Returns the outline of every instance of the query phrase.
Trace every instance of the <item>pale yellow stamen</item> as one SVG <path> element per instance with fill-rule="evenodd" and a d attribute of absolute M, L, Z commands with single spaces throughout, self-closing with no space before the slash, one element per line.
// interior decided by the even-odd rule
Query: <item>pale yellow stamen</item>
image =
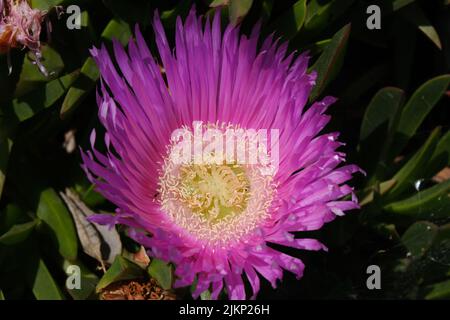
<path fill-rule="evenodd" d="M 207 244 L 216 245 L 223 245 L 232 241 L 237 241 L 257 228 L 268 216 L 275 190 L 272 176 L 262 174 L 261 168 L 257 165 L 249 165 L 232 163 L 212 164 L 177 163 L 170 158 L 170 146 L 159 180 L 159 201 L 163 210 L 175 224 L 183 228 L 191 235 Z"/>

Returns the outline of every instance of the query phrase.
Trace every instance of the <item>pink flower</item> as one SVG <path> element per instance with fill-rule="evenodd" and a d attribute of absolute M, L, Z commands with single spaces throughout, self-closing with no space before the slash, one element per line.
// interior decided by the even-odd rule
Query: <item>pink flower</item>
<path fill-rule="evenodd" d="M 26 0 L 0 0 L 0 53 L 8 52 L 11 48 L 26 47 L 33 51 L 38 51 L 40 47 L 39 37 L 41 30 L 41 24 L 46 14 L 37 9 L 32 9 Z"/>
<path fill-rule="evenodd" d="M 338 166 L 344 161 L 345 154 L 336 150 L 342 145 L 337 141 L 338 133 L 320 134 L 331 117 L 324 113 L 336 99 L 328 97 L 307 107 L 308 97 L 315 83 L 316 73 L 307 73 L 308 57 L 306 53 L 296 57 L 292 54 L 287 55 L 287 44 L 268 37 L 258 49 L 259 30 L 256 26 L 250 36 L 239 35 L 239 29 L 230 25 L 221 33 L 219 11 L 211 23 L 207 17 L 204 25 L 193 9 L 184 24 L 179 17 L 176 24 L 175 50 L 171 49 L 157 13 L 153 25 L 162 68 L 151 54 L 137 27 L 136 39 L 129 42 L 128 52 L 115 40 L 114 45 L 115 65 L 105 47 L 91 51 L 99 67 L 103 79 L 98 97 L 99 117 L 106 130 L 105 141 L 108 150 L 105 156 L 95 149 L 96 132 L 91 132 L 92 151 L 82 152 L 83 166 L 89 179 L 104 196 L 118 207 L 115 215 L 95 215 L 93 221 L 103 224 L 121 224 L 129 227 L 129 235 L 149 249 L 149 255 L 174 263 L 177 286 L 189 286 L 197 280 L 194 297 L 209 289 L 215 300 L 224 287 L 230 299 L 246 299 L 245 283 L 249 283 L 254 299 L 260 289 L 260 275 L 268 280 L 274 288 L 286 269 L 301 278 L 305 267 L 301 260 L 272 248 L 268 242 L 304 250 L 326 250 L 325 246 L 315 239 L 295 238 L 292 232 L 316 230 L 348 210 L 359 208 L 356 198 L 342 200 L 346 195 L 353 195 L 352 188 L 345 184 L 359 168 L 353 165 Z M 178 140 L 173 137 L 174 132 L 185 133 L 184 142 L 190 142 L 196 133 L 205 133 L 209 128 L 219 135 L 231 130 L 266 130 L 279 133 L 274 144 L 262 144 L 277 166 L 277 171 L 263 171 L 267 164 L 232 162 L 177 162 L 173 156 Z M 205 151 L 205 145 L 200 143 L 200 151 Z"/>
<path fill-rule="evenodd" d="M 45 75 L 47 75 L 47 71 L 41 62 L 41 45 L 39 40 L 41 31 L 41 25 L 45 17 L 46 13 L 37 9 L 32 9 L 27 0 L 0 0 L 0 54 L 5 53 L 9 55 L 10 50 L 13 48 L 28 48 L 33 52 L 35 61 L 41 72 Z M 11 66 L 8 67 L 11 74 Z"/>

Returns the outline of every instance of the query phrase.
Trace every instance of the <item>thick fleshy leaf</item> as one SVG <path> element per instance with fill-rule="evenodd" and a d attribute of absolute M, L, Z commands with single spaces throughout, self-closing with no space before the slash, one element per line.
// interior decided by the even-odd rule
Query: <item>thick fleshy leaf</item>
<path fill-rule="evenodd" d="M 41 192 L 37 212 L 37 216 L 50 228 L 50 232 L 54 239 L 62 256 L 69 260 L 73 260 L 77 257 L 78 242 L 73 221 L 63 202 L 53 188 L 47 188 Z"/>
<path fill-rule="evenodd" d="M 396 182 L 394 179 L 393 179 L 378 183 L 362 191 L 363 196 L 359 198 L 361 199 L 359 203 L 362 206 L 366 205 L 374 200 L 375 196 L 381 196 L 387 192 L 395 186 Z"/>
<path fill-rule="evenodd" d="M 442 162 L 445 166 L 445 164 L 450 165 L 450 131 L 447 131 L 443 136 L 439 142 L 432 157 L 432 159 L 442 158 Z"/>
<path fill-rule="evenodd" d="M 321 40 L 309 45 L 304 48 L 304 50 L 309 52 L 312 56 L 321 54 L 327 47 L 330 44 L 331 40 L 332 39 L 324 39 L 326 40 Z"/>
<path fill-rule="evenodd" d="M 167 290 L 171 288 L 173 279 L 172 278 L 172 269 L 171 265 L 161 260 L 157 259 L 152 259 L 151 263 L 150 264 L 147 269 L 150 276 L 151 277 L 155 279 L 162 288 Z"/>
<path fill-rule="evenodd" d="M 62 4 L 65 0 L 31 0 L 31 4 L 32 8 L 34 8 L 42 10 L 48 10 L 54 7 Z"/>
<path fill-rule="evenodd" d="M 315 100 L 322 92 L 331 80 L 332 80 L 336 77 L 342 66 L 345 54 L 347 44 L 351 28 L 349 23 L 335 34 L 327 47 L 322 54 L 310 69 L 317 72 L 317 78 L 315 87 L 314 87 L 310 96 L 310 100 Z"/>
<path fill-rule="evenodd" d="M 55 280 L 49 271 L 46 265 L 42 259 L 40 259 L 36 269 L 34 278 L 32 282 L 32 291 L 37 300 L 64 300 L 65 298 L 57 284 Z"/>
<path fill-rule="evenodd" d="M 392 126 L 396 114 L 404 97 L 404 93 L 402 89 L 391 87 L 387 87 L 378 91 L 372 99 L 366 110 L 362 121 L 360 133 L 360 142 L 365 140 L 378 129 L 383 125 L 387 129 Z"/>
<path fill-rule="evenodd" d="M 173 27 L 175 26 L 177 17 L 179 16 L 181 17 L 185 17 L 188 13 L 191 8 L 191 3 L 188 1 L 181 1 L 173 9 L 167 10 L 161 12 L 161 20 L 165 26 L 174 28 Z"/>
<path fill-rule="evenodd" d="M 408 251 L 408 255 L 415 259 L 422 257 L 431 246 L 438 232 L 438 227 L 430 222 L 416 222 L 406 230 L 401 239 L 402 244 L 405 246 Z"/>
<path fill-rule="evenodd" d="M 450 199 L 449 195 L 450 191 L 450 179 L 434 186 L 418 192 L 412 196 L 403 200 L 394 202 L 389 204 L 384 207 L 384 210 L 392 213 L 397 214 L 419 218 L 431 218 L 433 217 L 438 219 L 441 217 L 450 216 Z"/>
<path fill-rule="evenodd" d="M 395 224 L 391 224 L 381 223 L 374 226 L 374 230 L 380 235 L 387 239 L 392 241 L 392 240 L 396 241 L 400 240 L 400 237 L 397 231 Z"/>
<path fill-rule="evenodd" d="M 403 149 L 408 141 L 415 133 L 429 113 L 445 93 L 450 83 L 450 75 L 443 75 L 434 78 L 426 82 L 417 89 L 408 101 L 403 109 L 396 132 L 395 141 L 390 151 L 391 157 L 392 158 L 399 154 Z"/>
<path fill-rule="evenodd" d="M 305 22 L 305 35 L 308 36 L 308 33 L 313 35 L 320 31 L 324 29 L 350 7 L 354 0 L 330 0 L 326 1 L 316 0 L 312 0 L 307 3 Z"/>
<path fill-rule="evenodd" d="M 78 70 L 46 83 L 42 88 L 38 88 L 24 96 L 17 98 L 12 101 L 12 105 L 13 111 L 19 121 L 24 121 L 30 118 L 40 111 L 51 106 L 66 93 L 70 86 L 75 82 L 79 75 L 79 71 Z"/>
<path fill-rule="evenodd" d="M 360 132 L 359 153 L 362 155 L 361 164 L 371 178 L 367 181 L 370 186 L 373 182 L 385 179 L 386 165 L 386 154 L 389 146 L 392 142 L 393 138 L 395 125 L 397 121 L 399 112 L 404 98 L 404 92 L 400 89 L 392 87 L 387 87 L 378 91 L 373 98 L 366 109 L 362 122 Z M 380 140 L 385 142 L 382 144 L 379 143 Z"/>
<path fill-rule="evenodd" d="M 94 207 L 105 203 L 106 199 L 99 193 L 94 190 L 95 185 L 91 184 L 87 185 L 87 186 L 79 184 L 76 184 L 74 187 L 75 191 L 80 195 L 80 199 L 89 207 Z"/>
<path fill-rule="evenodd" d="M 200 299 L 203 300 L 211 300 L 211 292 L 208 290 L 206 290 L 200 294 Z"/>
<path fill-rule="evenodd" d="M 438 143 L 430 160 L 428 166 L 427 164 L 427 169 L 425 177 L 428 178 L 432 176 L 441 170 L 446 166 L 450 166 L 450 131 L 447 131 L 442 137 Z"/>
<path fill-rule="evenodd" d="M 305 21 L 306 15 L 306 0 L 299 0 L 290 8 L 276 19 L 270 29 L 276 31 L 278 35 L 283 36 L 287 40 L 293 38 L 302 27 Z"/>
<path fill-rule="evenodd" d="M 0 244 L 9 245 L 13 245 L 21 242 L 28 238 L 28 237 L 34 229 L 37 223 L 37 219 L 26 223 L 14 225 L 12 228 L 2 235 L 0 237 Z"/>
<path fill-rule="evenodd" d="M 252 6 L 253 0 L 230 0 L 229 7 L 229 12 L 230 22 L 235 25 L 241 22 L 247 14 Z"/>
<path fill-rule="evenodd" d="M 425 297 L 425 299 L 430 300 L 445 299 L 449 299 L 450 297 L 450 280 L 446 280 L 446 281 L 439 282 L 427 287 L 427 293 Z"/>
<path fill-rule="evenodd" d="M 15 90 L 14 96 L 19 97 L 34 89 L 41 83 L 57 78 L 64 67 L 64 63 L 59 53 L 48 45 L 42 45 L 42 62 L 49 76 L 44 75 L 39 69 L 36 64 L 33 63 L 33 54 L 29 52 L 25 55 L 20 77 Z"/>
<path fill-rule="evenodd" d="M 435 44 L 437 48 L 442 49 L 441 41 L 438 34 L 436 30 L 427 17 L 421 7 L 416 4 L 413 4 L 404 9 L 403 16 L 411 23 L 415 26 L 428 38 Z"/>
<path fill-rule="evenodd" d="M 426 166 L 428 162 L 433 154 L 440 137 L 440 126 L 432 132 L 427 140 L 424 144 L 403 166 L 394 176 L 395 177 L 391 178 L 397 182 L 395 186 L 389 191 L 389 197 L 393 198 L 402 193 L 406 189 L 413 186 L 420 179 L 422 179 L 426 171 Z"/>
<path fill-rule="evenodd" d="M 247 14 L 253 4 L 253 0 L 215 0 L 210 3 L 210 7 L 213 8 L 228 6 L 228 13 L 231 24 L 235 25 L 240 23 Z"/>
<path fill-rule="evenodd" d="M 89 57 L 84 63 L 81 69 L 79 78 L 68 91 L 62 104 L 60 114 L 61 118 L 65 118 L 73 112 L 95 86 L 96 82 L 99 78 L 100 75 L 97 67 L 93 59 Z M 121 44 L 126 44 L 131 35 L 131 31 L 129 26 L 126 22 L 116 19 L 112 19 L 105 28 L 101 36 L 103 40 L 111 41 L 115 37 Z"/>
<path fill-rule="evenodd" d="M 308 26 L 312 24 L 319 23 L 314 20 L 320 20 L 318 19 L 324 20 L 329 17 L 333 3 L 333 1 L 328 1 L 322 2 L 317 0 L 313 0 L 308 3 L 307 9 L 306 24 Z"/>
<path fill-rule="evenodd" d="M 80 76 L 74 84 L 68 91 L 63 102 L 61 110 L 61 118 L 65 118 L 69 113 L 75 109 L 95 86 L 95 84 L 99 77 L 99 72 L 97 67 L 93 59 L 90 56 L 83 65 L 80 71 Z"/>
<path fill-rule="evenodd" d="M 229 4 L 229 0 L 213 0 L 210 4 L 209 6 L 213 8 L 215 8 L 228 5 Z"/>
<path fill-rule="evenodd" d="M 20 208 L 14 203 L 9 203 L 0 213 L 0 233 L 4 233 L 11 229 L 14 225 L 29 222 L 29 217 L 30 216 L 26 215 L 25 211 Z"/>
<path fill-rule="evenodd" d="M 66 285 L 67 290 L 74 300 L 84 300 L 89 298 L 95 291 L 96 286 L 99 280 L 96 274 L 92 272 L 80 261 L 76 261 L 72 262 L 64 260 L 63 264 L 63 268 L 68 276 L 72 275 L 72 273 L 67 273 L 69 266 L 75 265 L 80 268 L 80 288 L 69 289 Z"/>
<path fill-rule="evenodd" d="M 390 0 L 392 4 L 391 5 L 393 11 L 396 11 L 403 8 L 404 7 L 416 1 L 417 0 Z"/>
<path fill-rule="evenodd" d="M 143 277 L 143 271 L 140 267 L 129 260 L 119 255 L 118 255 L 111 266 L 103 276 L 98 283 L 96 287 L 96 291 L 99 292 L 105 288 L 109 285 L 113 283 L 122 280 L 135 279 Z"/>
<path fill-rule="evenodd" d="M 274 2 L 274 0 L 262 0 L 261 7 L 261 11 L 260 15 L 262 20 L 265 21 L 269 20 L 272 13 L 273 6 Z"/>

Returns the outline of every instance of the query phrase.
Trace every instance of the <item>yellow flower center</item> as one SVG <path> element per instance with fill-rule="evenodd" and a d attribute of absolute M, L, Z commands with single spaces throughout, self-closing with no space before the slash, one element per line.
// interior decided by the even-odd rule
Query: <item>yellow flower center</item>
<path fill-rule="evenodd" d="M 164 161 L 159 178 L 159 194 L 157 198 L 162 210 L 174 224 L 180 227 L 193 237 L 201 241 L 206 245 L 223 246 L 232 242 L 238 241 L 253 231 L 268 217 L 273 198 L 276 191 L 272 176 L 265 171 L 265 166 L 260 164 L 247 164 L 224 160 L 220 162 L 208 161 L 198 163 L 194 161 L 180 162 L 176 143 L 172 143 L 168 148 L 168 153 Z M 204 159 L 214 159 L 214 152 L 208 151 Z M 206 150 L 204 144 L 199 150 Z M 212 126 L 219 129 L 224 127 Z M 191 136 L 186 141 L 190 141 Z"/>
<path fill-rule="evenodd" d="M 247 206 L 248 199 L 250 194 L 250 184 L 241 165 L 218 165 L 214 164 L 208 165 L 194 165 L 181 165 L 179 178 L 180 184 L 176 190 L 182 203 L 183 203 L 195 213 L 201 215 L 211 222 L 216 222 L 230 215 L 241 213 Z"/>

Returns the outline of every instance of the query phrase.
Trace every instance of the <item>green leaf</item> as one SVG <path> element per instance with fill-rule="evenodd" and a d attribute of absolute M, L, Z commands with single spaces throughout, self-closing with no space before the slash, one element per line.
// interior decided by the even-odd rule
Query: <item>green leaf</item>
<path fill-rule="evenodd" d="M 206 290 L 200 294 L 200 299 L 203 300 L 211 300 L 211 292 L 208 290 Z"/>
<path fill-rule="evenodd" d="M 425 299 L 429 300 L 444 299 L 449 299 L 450 297 L 450 279 L 445 281 L 437 283 L 427 287 L 427 289 L 428 293 L 426 294 Z"/>
<path fill-rule="evenodd" d="M 95 86 L 96 82 L 99 78 L 100 74 L 95 62 L 92 58 L 88 58 L 84 63 L 81 69 L 79 78 L 68 91 L 62 104 L 60 115 L 63 119 L 67 118 L 80 104 L 89 93 Z M 117 19 L 112 19 L 105 28 L 101 36 L 104 41 L 110 41 L 115 37 L 122 45 L 126 44 L 131 36 L 131 31 L 129 25 L 124 21 Z"/>
<path fill-rule="evenodd" d="M 210 4 L 209 6 L 212 8 L 214 8 L 228 5 L 229 1 L 230 0 L 213 0 Z"/>
<path fill-rule="evenodd" d="M 2 235 L 0 237 L 0 244 L 9 245 L 13 245 L 21 242 L 25 240 L 30 234 L 34 229 L 37 223 L 36 219 L 33 221 L 21 224 L 14 225 L 12 228 Z"/>
<path fill-rule="evenodd" d="M 380 235 L 389 240 L 393 240 L 396 241 L 400 240 L 400 238 L 395 225 L 394 224 L 380 223 L 374 226 L 374 231 L 375 231 Z"/>
<path fill-rule="evenodd" d="M 424 144 L 394 176 L 392 179 L 398 182 L 396 184 L 389 192 L 390 199 L 394 198 L 398 195 L 402 193 L 405 189 L 411 186 L 418 180 L 422 178 L 425 173 L 426 166 L 434 151 L 440 136 L 440 126 L 432 132 L 427 140 Z"/>
<path fill-rule="evenodd" d="M 69 266 L 74 265 L 78 266 L 81 272 L 80 283 L 80 289 L 74 288 L 75 289 L 70 289 L 66 287 L 67 290 L 74 300 L 85 300 L 89 298 L 94 292 L 97 284 L 99 282 L 99 278 L 85 266 L 82 262 L 77 260 L 72 262 L 64 260 L 63 264 L 63 268 L 68 276 L 72 274 L 67 272 Z"/>
<path fill-rule="evenodd" d="M 305 51 L 309 51 L 310 55 L 312 56 L 317 55 L 322 53 L 330 43 L 331 41 L 331 39 L 324 39 L 326 40 L 321 40 L 309 45 L 304 48 Z"/>
<path fill-rule="evenodd" d="M 395 125 L 398 120 L 398 116 L 404 97 L 404 92 L 400 89 L 391 87 L 387 87 L 378 91 L 373 98 L 366 109 L 362 122 L 360 132 L 359 154 L 361 155 L 361 166 L 368 172 L 370 179 L 368 179 L 367 184 L 370 185 L 377 181 L 382 180 L 386 178 L 385 174 L 387 165 L 386 162 L 386 154 L 389 146 L 392 142 L 393 138 Z M 379 141 L 385 141 L 380 145 Z"/>
<path fill-rule="evenodd" d="M 25 55 L 21 73 L 14 95 L 15 97 L 19 97 L 34 89 L 40 83 L 45 82 L 57 78 L 64 67 L 63 61 L 60 55 L 48 45 L 42 45 L 42 62 L 49 75 L 48 77 L 41 73 L 38 67 L 33 62 L 33 54 L 29 52 Z"/>
<path fill-rule="evenodd" d="M 375 195 L 380 196 L 381 196 L 393 188 L 396 183 L 396 181 L 392 179 L 379 183 L 377 183 L 373 186 L 371 186 L 363 191 L 363 197 L 360 197 L 361 201 L 358 203 L 362 206 L 372 202 L 375 198 Z"/>
<path fill-rule="evenodd" d="M 54 7 L 62 4 L 65 0 L 31 0 L 31 7 L 34 8 L 42 10 L 48 10 Z"/>
<path fill-rule="evenodd" d="M 6 206 L 0 213 L 0 233 L 4 233 L 13 227 L 14 225 L 29 222 L 29 218 L 21 208 L 20 208 L 16 205 L 12 203 L 10 203 L 6 205 Z"/>
<path fill-rule="evenodd" d="M 444 135 L 439 142 L 432 157 L 432 159 L 443 158 L 443 164 L 446 165 L 444 164 L 450 165 L 450 130 L 445 133 Z"/>
<path fill-rule="evenodd" d="M 427 172 L 425 176 L 426 178 L 431 177 L 442 169 L 446 166 L 450 165 L 450 131 L 447 131 L 442 137 L 438 143 L 431 158 L 427 167 Z"/>
<path fill-rule="evenodd" d="M 450 75 L 443 75 L 434 78 L 426 82 L 416 90 L 403 109 L 396 133 L 395 143 L 394 143 L 390 153 L 392 158 L 400 153 L 409 140 L 416 132 L 419 127 L 428 114 L 438 102 L 444 94 L 450 83 Z"/>
<path fill-rule="evenodd" d="M 4 184 L 6 176 L 6 172 L 8 164 L 9 157 L 12 146 L 12 140 L 7 137 L 2 137 L 0 134 L 0 200 L 2 193 Z"/>
<path fill-rule="evenodd" d="M 404 93 L 402 89 L 391 87 L 387 87 L 378 91 L 372 99 L 366 110 L 362 121 L 360 133 L 360 141 L 365 140 L 379 128 L 385 124 L 387 129 L 392 126 L 396 114 L 404 98 Z"/>
<path fill-rule="evenodd" d="M 305 19 L 305 26 L 309 29 L 318 28 L 324 28 L 326 21 L 330 19 L 332 9 L 333 5 L 333 1 L 327 1 L 311 0 L 308 4 L 306 11 L 307 13 Z"/>
<path fill-rule="evenodd" d="M 238 24 L 242 21 L 249 11 L 252 5 L 253 1 L 254 0 L 230 0 L 229 6 L 229 10 L 230 22 L 234 25 Z"/>
<path fill-rule="evenodd" d="M 408 251 L 408 252 L 413 259 L 417 259 L 423 256 L 432 245 L 435 238 L 438 232 L 438 227 L 432 223 L 426 222 L 416 222 L 406 230 L 401 239 L 401 241 Z"/>
<path fill-rule="evenodd" d="M 32 290 L 37 300 L 63 300 L 65 299 L 58 286 L 48 269 L 43 260 L 39 258 L 39 261 L 33 282 L 32 283 Z"/>
<path fill-rule="evenodd" d="M 0 288 L 0 300 L 6 300 L 2 290 Z"/>
<path fill-rule="evenodd" d="M 440 49 L 442 49 L 441 41 L 437 32 L 421 8 L 421 7 L 416 4 L 408 6 L 403 12 L 403 15 L 407 21 L 411 23 L 416 27 L 428 38 Z"/>
<path fill-rule="evenodd" d="M 30 118 L 40 111 L 51 106 L 66 93 L 70 86 L 75 82 L 79 75 L 79 71 L 78 70 L 49 82 L 41 89 L 36 89 L 30 93 L 22 97 L 14 99 L 12 103 L 13 112 L 17 117 L 19 121 L 24 121 Z"/>
<path fill-rule="evenodd" d="M 171 288 L 173 279 L 172 278 L 172 269 L 171 265 L 161 260 L 157 259 L 153 259 L 147 269 L 149 275 L 157 281 L 162 288 L 167 290 Z"/>
<path fill-rule="evenodd" d="M 434 186 L 418 192 L 412 196 L 403 200 L 391 203 L 385 206 L 383 210 L 396 214 L 412 216 L 416 218 L 431 218 L 431 216 L 438 218 L 442 215 L 448 217 L 450 210 L 450 199 L 449 195 L 450 189 L 450 179 Z"/>
<path fill-rule="evenodd" d="M 231 24 L 236 25 L 240 23 L 247 14 L 253 4 L 253 0 L 214 0 L 208 5 L 212 8 L 216 8 L 219 7 L 228 6 L 228 13 Z"/>
<path fill-rule="evenodd" d="M 265 21 L 269 20 L 272 13 L 273 6 L 274 2 L 274 0 L 262 0 L 261 7 L 261 11 L 260 15 L 262 20 Z"/>
<path fill-rule="evenodd" d="M 73 260 L 77 257 L 78 242 L 73 222 L 69 213 L 61 200 L 53 188 L 47 188 L 41 192 L 37 212 L 37 216 L 49 226 L 57 244 L 60 254 L 68 260 Z"/>
<path fill-rule="evenodd" d="M 293 38 L 302 27 L 305 21 L 306 15 L 306 0 L 299 0 L 290 8 L 276 19 L 272 25 L 271 25 L 270 29 L 274 30 L 281 35 L 282 35 L 288 40 Z"/>
<path fill-rule="evenodd" d="M 391 6 L 393 11 L 396 11 L 416 1 L 414 0 L 391 0 L 392 4 Z"/>
<path fill-rule="evenodd" d="M 106 41 L 110 41 L 114 38 L 118 40 L 122 45 L 127 45 L 128 41 L 131 36 L 131 30 L 129 26 L 125 21 L 118 19 L 112 19 L 107 25 L 103 31 L 101 35 L 102 40 Z"/>
<path fill-rule="evenodd" d="M 448 224 L 441 225 L 439 228 L 438 241 L 444 241 L 450 239 L 450 223 L 446 223 Z"/>
<path fill-rule="evenodd" d="M 317 35 L 350 7 L 355 0 L 312 0 L 307 3 L 305 22 L 304 24 L 305 32 L 301 34 L 303 34 L 307 37 L 311 35 Z"/>
<path fill-rule="evenodd" d="M 99 292 L 111 284 L 118 281 L 132 279 L 141 278 L 143 275 L 143 270 L 139 266 L 127 259 L 119 255 L 118 255 L 111 266 L 103 276 L 98 283 L 96 287 L 96 291 Z"/>
<path fill-rule="evenodd" d="M 311 68 L 311 70 L 315 70 L 318 74 L 316 84 L 311 93 L 310 98 L 311 101 L 315 100 L 322 92 L 331 80 L 332 80 L 336 77 L 342 66 L 344 58 L 351 27 L 349 23 L 334 35 L 330 43 L 316 62 Z"/>
<path fill-rule="evenodd" d="M 175 26 L 177 17 L 182 17 L 187 16 L 188 13 L 191 8 L 191 4 L 190 1 L 181 1 L 178 5 L 173 8 L 169 10 L 162 11 L 161 14 L 161 22 L 162 20 L 164 26 L 168 28 L 174 28 Z M 212 7 L 212 4 L 209 6 Z"/>
<path fill-rule="evenodd" d="M 100 76 L 99 71 L 93 59 L 89 57 L 82 66 L 79 77 L 68 91 L 62 104 L 60 115 L 62 119 L 65 119 L 84 99 L 95 86 L 96 81 L 98 80 Z"/>
<path fill-rule="evenodd" d="M 106 199 L 99 193 L 94 190 L 95 186 L 94 184 L 90 184 L 90 185 L 86 187 L 84 185 L 76 184 L 75 187 L 76 192 L 82 195 L 81 200 L 89 207 L 94 207 L 99 205 L 105 203 Z"/>

